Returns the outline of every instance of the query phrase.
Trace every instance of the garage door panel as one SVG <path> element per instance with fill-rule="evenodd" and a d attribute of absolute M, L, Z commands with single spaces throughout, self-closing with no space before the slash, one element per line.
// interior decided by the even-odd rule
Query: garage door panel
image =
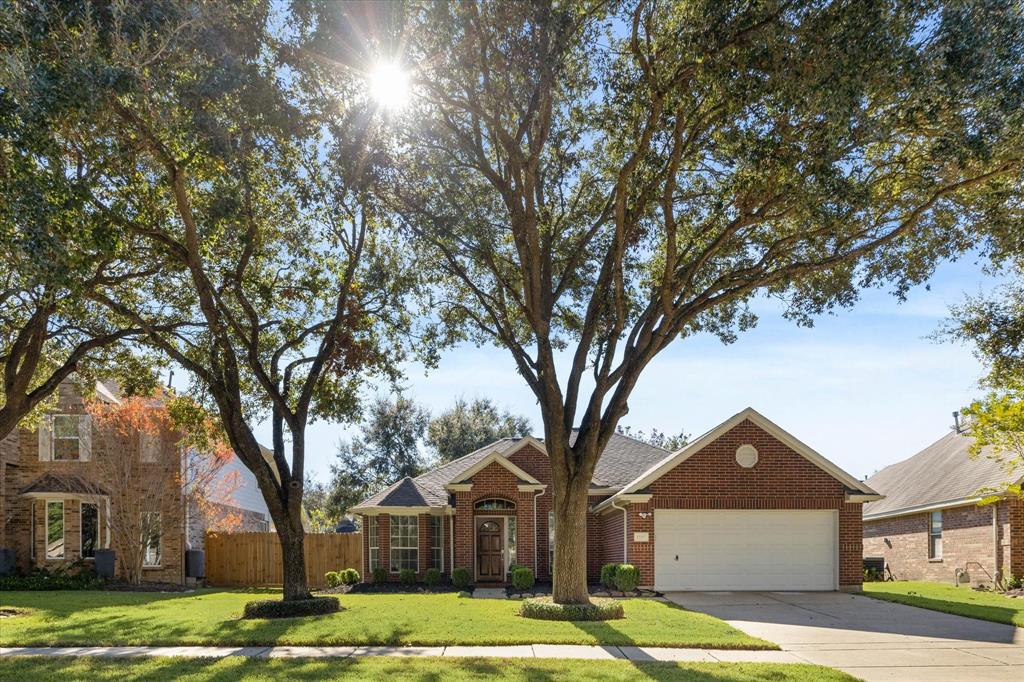
<path fill-rule="evenodd" d="M 834 511 L 714 510 L 656 510 L 655 515 L 655 587 L 661 590 L 743 589 L 760 590 L 835 590 L 837 553 L 836 534 L 837 516 Z"/>

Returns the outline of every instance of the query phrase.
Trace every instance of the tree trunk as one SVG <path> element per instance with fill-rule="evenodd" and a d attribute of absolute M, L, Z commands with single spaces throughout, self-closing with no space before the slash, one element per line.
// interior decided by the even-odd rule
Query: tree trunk
<path fill-rule="evenodd" d="M 289 525 L 279 525 L 277 531 L 281 545 L 283 566 L 283 601 L 291 601 L 307 599 L 311 597 L 308 585 L 304 552 L 304 531 L 301 525 L 301 520 L 297 520 L 297 528 Z"/>
<path fill-rule="evenodd" d="M 587 581 L 587 510 L 589 482 L 580 477 L 571 478 L 563 487 L 556 478 L 553 482 L 554 494 L 555 544 L 553 587 L 553 601 L 560 604 L 589 604 L 589 595 Z"/>

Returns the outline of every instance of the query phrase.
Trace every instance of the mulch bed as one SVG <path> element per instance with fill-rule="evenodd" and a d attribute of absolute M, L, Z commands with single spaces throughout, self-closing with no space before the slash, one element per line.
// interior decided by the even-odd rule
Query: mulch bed
<path fill-rule="evenodd" d="M 390 582 L 388 583 L 358 583 L 350 586 L 342 585 L 336 587 L 314 590 L 318 594 L 345 594 L 349 593 L 360 594 L 422 594 L 472 592 L 472 587 L 461 590 L 450 585 L 439 585 L 430 587 L 420 584 L 409 586 Z"/>
<path fill-rule="evenodd" d="M 599 585 L 589 585 L 588 590 L 592 596 L 618 598 L 660 598 L 665 596 L 661 593 L 653 590 L 639 589 L 631 592 L 610 591 Z M 521 593 L 511 586 L 506 587 L 506 593 L 509 598 L 524 598 L 551 595 L 552 585 L 548 582 L 539 582 L 530 590 Z"/>
<path fill-rule="evenodd" d="M 161 592 L 191 592 L 195 589 L 190 586 L 166 582 L 143 582 L 137 585 L 133 585 L 125 582 L 118 581 L 105 583 L 97 589 L 104 591 L 127 592 L 140 592 L 144 593 Z"/>

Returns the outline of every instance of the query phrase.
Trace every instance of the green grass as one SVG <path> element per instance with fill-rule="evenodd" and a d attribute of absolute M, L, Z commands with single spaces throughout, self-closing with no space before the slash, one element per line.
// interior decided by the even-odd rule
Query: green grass
<path fill-rule="evenodd" d="M 8 657 L 0 660 L 0 679 L 26 681 L 63 679 L 129 682 L 135 680 L 186 680 L 192 682 L 223 682 L 267 680 L 410 680 L 435 682 L 439 680 L 604 680 L 608 681 L 661 680 L 677 682 L 852 682 L 856 679 L 836 670 L 810 665 L 785 664 L 669 663 L 610 661 L 592 661 L 541 659 L 448 658 L 421 659 L 378 657 L 321 660 L 299 659 L 284 660 L 248 659 L 237 657 L 216 660 L 163 658 L 120 660 L 85 658 Z"/>
<path fill-rule="evenodd" d="M 460 598 L 456 595 L 355 594 L 339 595 L 343 611 L 329 615 L 294 619 L 248 620 L 240 619 L 245 602 L 277 593 L 269 590 L 224 591 L 202 590 L 192 593 L 127 593 L 92 591 L 41 592 L 0 592 L 0 605 L 26 610 L 26 614 L 4 619 L 0 625 L 0 646 L 121 645 L 466 645 L 545 643 L 668 646 L 735 649 L 775 649 L 776 645 L 747 635 L 716 618 L 658 601 L 635 599 L 625 600 L 625 619 L 601 622 L 562 622 L 525 619 L 517 615 L 520 601 Z"/>
<path fill-rule="evenodd" d="M 1024 599 L 1010 598 L 997 593 L 977 591 L 967 587 L 956 587 L 946 584 L 916 581 L 899 581 L 897 582 L 868 582 L 863 585 L 864 594 L 875 598 L 973 618 L 1024 627 Z"/>

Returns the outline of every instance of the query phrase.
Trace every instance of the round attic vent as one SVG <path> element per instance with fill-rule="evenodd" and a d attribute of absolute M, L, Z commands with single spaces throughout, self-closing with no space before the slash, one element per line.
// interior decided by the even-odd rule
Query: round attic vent
<path fill-rule="evenodd" d="M 739 465 L 745 468 L 752 468 L 758 461 L 758 451 L 752 444 L 745 444 L 736 449 L 736 460 Z"/>

